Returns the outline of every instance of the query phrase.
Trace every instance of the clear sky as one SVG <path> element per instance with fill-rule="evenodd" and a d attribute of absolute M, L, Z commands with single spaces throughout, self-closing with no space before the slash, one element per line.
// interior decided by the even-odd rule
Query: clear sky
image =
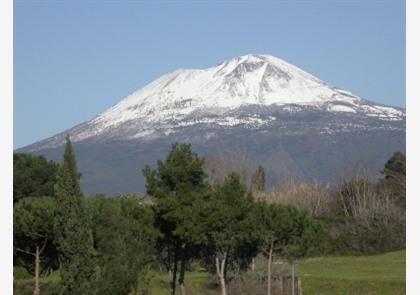
<path fill-rule="evenodd" d="M 18 148 L 53 135 L 91 118 L 116 103 L 129 94 L 164 74 L 179 68 L 206 68 L 236 56 L 251 53 L 270 54 L 279 57 L 336 86 L 348 90 L 361 97 L 385 104 L 405 107 L 405 2 L 401 0 L 331 0 L 241 1 L 199 0 L 195 1 L 89 0 L 44 1 L 14 0 L 14 147 Z"/>

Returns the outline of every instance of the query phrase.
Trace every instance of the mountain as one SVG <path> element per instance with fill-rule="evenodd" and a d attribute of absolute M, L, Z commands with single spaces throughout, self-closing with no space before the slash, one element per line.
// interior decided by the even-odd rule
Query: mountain
<path fill-rule="evenodd" d="M 87 193 L 101 192 L 108 193 L 142 191 L 144 187 L 141 171 L 145 164 L 155 164 L 156 160 L 163 158 L 173 142 L 190 142 L 201 155 L 229 154 L 232 149 L 240 148 L 248 155 L 251 166 L 260 163 L 266 167 L 269 184 L 274 185 L 288 172 L 304 179 L 315 179 L 321 181 L 332 181 L 345 168 L 363 162 L 378 172 L 388 157 L 396 150 L 405 150 L 405 110 L 368 101 L 349 92 L 335 87 L 278 58 L 268 55 L 251 54 L 234 58 L 211 68 L 198 70 L 178 70 L 163 76 L 130 95 L 104 112 L 92 119 L 54 136 L 25 147 L 17 151 L 43 154 L 53 160 L 60 160 L 65 137 L 68 133 L 75 144 L 80 169 L 83 175 L 82 186 Z"/>

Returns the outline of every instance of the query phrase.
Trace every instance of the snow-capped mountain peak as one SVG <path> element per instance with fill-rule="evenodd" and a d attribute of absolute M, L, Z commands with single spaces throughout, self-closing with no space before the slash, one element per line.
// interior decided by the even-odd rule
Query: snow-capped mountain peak
<path fill-rule="evenodd" d="M 341 91 L 292 65 L 278 58 L 268 55 L 249 54 L 226 61 L 217 66 L 202 70 L 177 70 L 158 79 L 132 94 L 110 109 L 98 116 L 94 121 L 102 123 L 104 127 L 111 126 L 130 120 L 141 118 L 149 122 L 157 122 L 170 118 L 183 116 L 197 110 L 210 109 L 216 108 L 220 111 L 233 109 L 245 105 L 255 104 L 260 105 L 283 105 L 288 104 L 317 105 L 332 101 L 342 101 L 352 104 L 357 103 L 360 99 L 350 93 Z"/>
<path fill-rule="evenodd" d="M 208 69 L 182 69 L 166 74 L 130 95 L 98 116 L 67 131 L 75 142 L 99 136 L 124 139 L 145 138 L 154 138 L 172 133 L 175 129 L 198 124 L 207 124 L 224 127 L 245 126 L 256 128 L 267 125 L 275 119 L 272 115 L 251 111 L 244 113 L 239 110 L 252 107 L 274 109 L 280 109 L 285 112 L 293 112 L 311 109 L 324 112 L 360 114 L 366 117 L 374 117 L 384 120 L 402 120 L 405 116 L 405 112 L 396 108 L 379 105 L 360 98 L 347 91 L 341 90 L 290 64 L 285 61 L 270 55 L 250 54 L 230 59 Z M 60 145 L 64 139 L 64 133 L 55 136 L 46 141 L 46 145 Z"/>
<path fill-rule="evenodd" d="M 405 149 L 405 110 L 375 103 L 358 97 L 347 91 L 341 90 L 282 60 L 269 55 L 250 54 L 230 59 L 208 69 L 181 69 L 165 75 L 150 83 L 92 119 L 56 135 L 23 148 L 17 151 L 48 155 L 55 160 L 60 160 L 65 137 L 69 135 L 77 150 L 78 160 L 83 177 L 83 187 L 90 193 L 102 192 L 113 193 L 141 190 L 142 184 L 137 176 L 142 166 L 152 165 L 165 156 L 171 143 L 191 143 L 200 155 L 231 155 L 232 148 L 239 147 L 250 156 L 250 163 L 261 163 L 267 170 L 269 187 L 286 176 L 295 175 L 312 180 L 331 181 L 350 163 L 368 158 L 373 159 L 378 171 L 393 151 Z"/>

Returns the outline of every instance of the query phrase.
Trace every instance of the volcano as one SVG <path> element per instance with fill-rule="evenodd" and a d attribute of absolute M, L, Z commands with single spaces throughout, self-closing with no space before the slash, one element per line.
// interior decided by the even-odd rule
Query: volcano
<path fill-rule="evenodd" d="M 405 151 L 405 110 L 372 102 L 329 84 L 279 58 L 268 55 L 249 54 L 225 61 L 216 66 L 205 69 L 181 69 L 165 75 L 128 96 L 115 105 L 91 119 L 63 132 L 15 151 L 41 154 L 55 161 L 61 160 L 65 138 L 68 134 L 75 146 L 79 169 L 82 173 L 81 185 L 86 194 L 103 193 L 107 194 L 139 192 L 144 191 L 144 181 L 141 171 L 146 164 L 155 165 L 157 159 L 163 159 L 173 143 L 191 143 L 194 150 L 203 156 L 231 153 L 233 149 L 242 149 L 249 159 L 250 169 L 258 163 L 266 168 L 268 187 L 277 185 L 286 174 L 292 174 L 301 179 L 332 183 L 342 171 L 362 163 L 375 171 L 380 171 L 388 157 L 395 151 Z"/>

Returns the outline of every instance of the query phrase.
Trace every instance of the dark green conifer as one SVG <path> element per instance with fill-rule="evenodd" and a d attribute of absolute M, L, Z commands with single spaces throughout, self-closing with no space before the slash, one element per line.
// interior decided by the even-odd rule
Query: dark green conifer
<path fill-rule="evenodd" d="M 69 137 L 67 137 L 63 161 L 59 167 L 55 189 L 55 193 L 57 200 L 57 213 L 55 221 L 55 228 L 60 255 L 59 256 L 62 287 L 62 294 L 94 294 L 95 265 L 93 258 L 93 243 L 90 224 L 86 211 L 82 192 L 79 183 L 80 174 L 77 171 L 75 155 Z"/>

